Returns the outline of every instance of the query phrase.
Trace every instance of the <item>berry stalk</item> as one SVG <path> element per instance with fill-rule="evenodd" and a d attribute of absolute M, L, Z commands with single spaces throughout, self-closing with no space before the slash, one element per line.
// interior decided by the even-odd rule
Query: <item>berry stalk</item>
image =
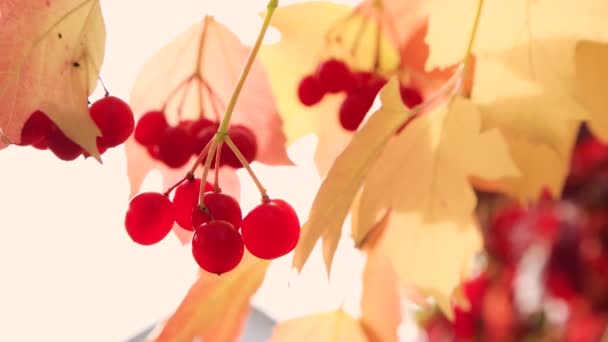
<path fill-rule="evenodd" d="M 472 57 L 472 51 L 474 43 L 477 33 L 479 25 L 482 10 L 484 4 L 484 0 L 479 0 L 472 29 L 465 54 L 463 58 L 463 75 L 468 75 L 470 70 L 469 70 Z"/>
<path fill-rule="evenodd" d="M 265 15 L 264 21 L 257 38 L 242 72 L 229 102 L 227 106 L 225 114 L 218 130 L 220 136 L 224 136 L 226 134 L 231 117 L 233 111 L 245 81 L 261 46 L 263 39 L 270 24 L 271 17 L 278 6 L 278 0 L 270 0 L 267 6 L 267 11 Z"/>
<path fill-rule="evenodd" d="M 262 201 L 265 202 L 269 200 L 266 189 L 263 186 L 253 171 L 250 165 L 237 147 L 227 134 L 224 139 L 224 143 L 226 143 L 247 171 L 254 182 L 260 193 L 262 197 Z"/>
<path fill-rule="evenodd" d="M 199 205 L 201 209 L 204 209 L 205 207 L 203 199 L 204 198 L 205 188 L 206 181 L 210 167 L 216 151 L 216 147 L 218 143 L 218 139 L 216 138 L 210 141 L 207 158 L 205 161 L 202 177 L 201 175 L 201 186 L 199 194 Z M 201 156 L 204 156 L 206 154 L 201 153 Z M 199 164 L 197 163 L 194 167 L 195 167 Z M 197 160 L 198 162 L 198 157 Z"/>

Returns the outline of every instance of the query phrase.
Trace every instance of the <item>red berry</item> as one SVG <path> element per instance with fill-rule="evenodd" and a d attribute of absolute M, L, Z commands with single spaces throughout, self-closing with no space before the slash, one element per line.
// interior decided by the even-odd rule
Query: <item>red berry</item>
<path fill-rule="evenodd" d="M 128 234 L 134 242 L 144 245 L 150 245 L 160 242 L 170 231 L 174 223 L 175 214 L 173 206 L 171 202 L 167 197 L 160 193 L 152 192 L 146 192 L 136 196 L 130 201 L 128 210 L 125 217 L 125 226 Z"/>
<path fill-rule="evenodd" d="M 416 88 L 405 86 L 401 85 L 403 86 L 400 86 L 400 94 L 403 102 L 408 108 L 412 108 L 418 105 L 423 102 L 423 98 L 421 93 Z"/>
<path fill-rule="evenodd" d="M 363 91 L 369 94 L 367 95 L 375 98 L 379 91 L 383 88 L 387 81 L 386 79 L 375 73 L 367 71 L 362 71 L 354 74 L 354 89 L 358 91 Z"/>
<path fill-rule="evenodd" d="M 200 193 L 201 179 L 196 177 L 194 180 L 189 180 L 183 183 L 176 188 L 173 198 L 173 202 L 175 213 L 175 218 L 178 225 L 187 230 L 193 230 L 191 217 L 193 209 L 197 205 Z M 204 191 L 211 191 L 213 188 L 209 182 L 206 182 Z"/>
<path fill-rule="evenodd" d="M 316 104 L 321 101 L 325 94 L 325 90 L 318 76 L 316 75 L 308 75 L 301 80 L 298 87 L 298 97 L 301 103 L 307 106 L 312 106 Z"/>
<path fill-rule="evenodd" d="M 217 123 L 209 119 L 203 117 L 191 123 L 189 127 L 189 132 L 191 136 L 196 137 L 200 131 L 210 126 L 219 126 Z"/>
<path fill-rule="evenodd" d="M 45 138 L 41 140 L 36 143 L 32 144 L 33 147 L 40 150 L 47 150 L 48 148 L 48 140 L 45 136 Z"/>
<path fill-rule="evenodd" d="M 150 145 L 146 146 L 146 148 L 147 151 L 150 156 L 151 157 L 156 160 L 161 160 L 159 150 L 159 145 Z"/>
<path fill-rule="evenodd" d="M 374 98 L 363 92 L 352 92 L 354 93 L 349 93 L 340 107 L 339 116 L 340 123 L 343 128 L 349 131 L 355 131 L 359 126 L 367 113 L 373 104 Z"/>
<path fill-rule="evenodd" d="M 74 160 L 81 155 L 83 151 L 81 147 L 69 138 L 55 125 L 48 136 L 47 140 L 48 144 L 48 148 L 60 159 L 65 161 L 69 161 Z"/>
<path fill-rule="evenodd" d="M 255 134 L 247 127 L 239 125 L 233 125 L 228 130 L 227 134 L 231 139 L 247 161 L 249 164 L 255 159 L 257 152 L 257 143 Z M 227 144 L 222 145 L 221 160 L 220 158 L 221 164 L 225 164 L 235 168 L 239 168 L 243 166 L 234 153 Z"/>
<path fill-rule="evenodd" d="M 241 229 L 244 243 L 247 249 L 255 256 L 262 259 L 272 259 L 280 257 L 288 253 L 294 249 L 298 241 L 300 233 L 300 224 L 295 210 L 285 201 L 278 199 L 273 199 L 259 205 L 250 212 L 242 221 Z"/>
<path fill-rule="evenodd" d="M 159 143 L 165 130 L 169 127 L 164 114 L 162 111 L 150 111 L 146 113 L 139 119 L 135 128 L 134 135 L 135 140 L 141 144 L 147 146 Z"/>
<path fill-rule="evenodd" d="M 21 140 L 20 145 L 26 146 L 27 145 L 33 145 L 39 143 L 43 140 L 45 140 L 50 131 L 55 124 L 50 120 L 46 114 L 41 111 L 35 111 L 28 119 L 25 123 L 22 129 L 21 134 Z"/>
<path fill-rule="evenodd" d="M 169 127 L 164 133 L 159 144 L 159 154 L 162 161 L 168 166 L 172 168 L 177 168 L 181 167 L 187 163 L 192 155 L 192 151 L 193 141 L 187 130 L 179 127 Z"/>
<path fill-rule="evenodd" d="M 119 98 L 112 96 L 106 96 L 92 104 L 90 108 L 90 115 L 99 128 L 102 134 L 102 139 L 107 147 L 113 147 L 121 144 L 133 133 L 134 127 L 134 119 L 132 111 L 128 104 Z"/>
<path fill-rule="evenodd" d="M 201 268 L 208 272 L 220 275 L 233 269 L 239 264 L 242 259 L 244 252 L 244 247 L 242 239 L 238 232 L 229 222 L 218 220 L 213 220 L 198 227 L 194 234 L 192 242 L 192 251 L 194 259 Z"/>
<path fill-rule="evenodd" d="M 214 123 L 213 124 L 199 129 L 193 136 L 193 146 L 192 153 L 197 157 L 201 152 L 214 137 L 219 126 L 218 124 Z M 203 164 L 206 159 L 206 157 L 203 161 Z M 211 167 L 214 167 L 213 162 Z"/>
<path fill-rule="evenodd" d="M 320 65 L 317 72 L 318 76 L 323 88 L 330 93 L 335 93 L 343 91 L 349 91 L 353 85 L 353 75 L 347 65 L 342 61 L 335 59 L 330 59 Z"/>
<path fill-rule="evenodd" d="M 222 220 L 231 223 L 237 231 L 241 226 L 242 218 L 242 214 L 240 206 L 237 200 L 233 197 L 227 194 L 219 192 L 205 192 L 204 197 L 205 211 L 201 210 L 198 206 L 194 206 L 191 210 L 191 223 L 192 227 L 196 228 L 203 224 L 212 220 Z"/>

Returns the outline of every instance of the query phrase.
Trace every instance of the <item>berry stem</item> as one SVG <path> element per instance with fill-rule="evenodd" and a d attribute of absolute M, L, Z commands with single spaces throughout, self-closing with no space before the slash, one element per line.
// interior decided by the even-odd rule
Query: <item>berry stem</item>
<path fill-rule="evenodd" d="M 189 76 L 180 81 L 171 91 L 165 100 L 161 108 L 162 111 L 165 112 L 167 107 L 169 103 L 185 85 L 189 84 L 192 80 L 196 78 L 196 74 L 193 74 Z"/>
<path fill-rule="evenodd" d="M 104 97 L 106 97 L 110 95 L 110 94 L 101 77 L 102 76 L 98 76 L 98 79 L 100 83 L 101 84 L 104 91 Z"/>
<path fill-rule="evenodd" d="M 193 173 L 189 172 L 185 175 L 185 176 L 173 185 L 162 194 L 165 196 L 169 196 L 170 193 L 177 187 L 186 181 L 191 181 L 195 178 L 194 177 Z"/>
<path fill-rule="evenodd" d="M 470 65 L 472 57 L 472 52 L 474 43 L 477 33 L 479 25 L 481 15 L 484 3 L 484 0 L 479 0 L 472 29 L 465 54 L 463 58 L 463 75 L 468 75 L 470 71 Z"/>
<path fill-rule="evenodd" d="M 205 44 L 208 28 L 208 23 L 210 19 L 210 16 L 205 16 L 202 29 L 201 35 L 199 41 L 199 45 L 198 54 L 196 59 L 197 63 L 194 75 L 195 74 L 197 78 L 199 87 L 198 88 L 198 97 L 200 112 L 204 112 L 204 102 L 203 93 L 201 85 L 202 81 L 203 83 L 202 77 L 202 73 L 204 66 L 204 56 Z"/>
<path fill-rule="evenodd" d="M 204 87 L 207 93 L 209 101 L 214 112 L 215 119 L 218 123 L 220 120 L 220 108 L 226 108 L 225 104 L 213 89 L 209 83 L 205 79 L 201 77 L 200 82 L 201 86 Z"/>
<path fill-rule="evenodd" d="M 208 150 L 209 152 L 204 166 L 203 173 L 201 177 L 201 185 L 199 193 L 199 207 L 203 210 L 205 209 L 204 200 L 204 191 L 212 159 L 213 159 L 216 151 L 216 148 L 218 141 L 217 135 L 216 138 L 210 141 L 210 145 Z M 203 155 L 202 151 L 200 155 Z"/>
<path fill-rule="evenodd" d="M 224 141 L 229 147 L 243 166 L 247 171 L 254 182 L 260 193 L 263 201 L 268 201 L 269 199 L 267 192 L 255 174 L 250 165 L 231 139 L 227 134 L 224 139 Z"/>
<path fill-rule="evenodd" d="M 269 26 L 271 18 L 275 10 L 278 6 L 278 0 L 270 0 L 267 6 L 267 9 L 263 23 L 255 43 L 252 49 L 231 97 L 226 109 L 225 114 L 218 130 L 220 135 L 224 135 L 227 131 L 228 126 L 237 100 L 243 87 L 245 81 L 248 75 L 259 50 L 266 32 Z"/>
<path fill-rule="evenodd" d="M 215 169 L 214 188 L 214 192 L 221 192 L 221 189 L 219 185 L 219 175 L 220 161 L 223 142 L 224 141 L 220 140 L 217 145 L 216 151 L 215 162 Z"/>
<path fill-rule="evenodd" d="M 215 140 L 211 139 L 199 154 L 195 162 L 189 172 L 189 173 L 193 174 L 201 163 L 203 159 L 208 153 L 211 147 L 211 143 Z"/>

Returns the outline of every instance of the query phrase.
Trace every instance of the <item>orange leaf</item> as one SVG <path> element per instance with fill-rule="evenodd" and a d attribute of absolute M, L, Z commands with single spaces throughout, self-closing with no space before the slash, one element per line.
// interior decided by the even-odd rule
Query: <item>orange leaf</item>
<path fill-rule="evenodd" d="M 220 276 L 203 272 L 188 293 L 176 311 L 168 320 L 155 341 L 188 342 L 200 338 L 207 342 L 227 342 L 236 341 L 240 334 L 250 308 L 250 298 L 257 290 L 264 280 L 265 274 L 270 262 L 255 258 L 247 253 L 237 268 Z"/>
<path fill-rule="evenodd" d="M 19 143 L 21 138 L 21 130 L 25 122 L 34 111 L 40 110 L 46 113 L 61 129 L 70 138 L 99 160 L 99 155 L 96 145 L 96 138 L 101 133 L 89 115 L 87 99 L 96 86 L 99 70 L 103 61 L 105 45 L 105 27 L 98 0 L 66 0 L 30 2 L 10 1 L 0 2 L 0 40 L 1 44 L 0 63 L 0 134 L 4 134 L 6 139 L 14 143 Z M 0 148 L 5 147 L 0 139 Z"/>
<path fill-rule="evenodd" d="M 389 342 L 398 341 L 397 329 L 401 321 L 401 310 L 399 290 L 399 279 L 389 259 L 377 251 L 372 251 L 368 256 L 367 262 L 364 270 L 363 291 L 361 302 L 362 317 L 361 318 L 362 324 L 373 341 Z"/>

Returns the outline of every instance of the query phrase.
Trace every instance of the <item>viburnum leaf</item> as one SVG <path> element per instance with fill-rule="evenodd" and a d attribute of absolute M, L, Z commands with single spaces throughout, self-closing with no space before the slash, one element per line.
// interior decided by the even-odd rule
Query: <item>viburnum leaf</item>
<path fill-rule="evenodd" d="M 260 56 L 267 69 L 280 112 L 285 122 L 285 131 L 290 143 L 309 133 L 316 133 L 319 139 L 315 159 L 322 173 L 326 171 L 351 138 L 351 134 L 345 131 L 340 125 L 338 119 L 338 109 L 344 95 L 327 96 L 320 104 L 309 108 L 301 104 L 297 96 L 297 88 L 301 79 L 313 72 L 324 59 L 336 56 L 347 58 L 334 49 L 328 47 L 326 36 L 329 31 L 344 21 L 353 9 L 343 5 L 322 1 L 316 1 L 279 7 L 273 17 L 271 24 L 281 31 L 282 38 L 279 43 L 262 47 Z M 374 56 L 376 24 L 368 21 L 369 28 L 359 37 L 359 46 L 356 60 L 350 60 L 354 64 L 370 67 Z M 394 69 L 399 63 L 398 51 L 383 34 L 380 45 L 381 66 L 387 70 Z M 366 18 L 359 14 L 346 23 L 343 44 L 348 45 L 354 40 L 358 28 Z M 315 18 L 314 26 L 309 22 L 311 17 Z"/>
<path fill-rule="evenodd" d="M 468 223 L 476 205 L 476 197 L 470 182 L 470 177 L 477 177 L 486 180 L 497 180 L 508 177 L 518 176 L 518 171 L 510 157 L 507 147 L 500 131 L 494 129 L 481 132 L 481 114 L 474 104 L 464 98 L 456 96 L 448 103 L 427 114 L 417 118 L 390 144 L 386 148 L 371 169 L 365 181 L 357 218 L 358 227 L 353 230 L 353 237 L 357 244 L 364 240 L 369 230 L 385 215 L 386 209 L 401 212 L 419 212 L 423 219 L 430 222 L 445 221 L 460 223 Z"/>
<path fill-rule="evenodd" d="M 432 295 L 447 309 L 447 299 L 458 282 L 465 263 L 472 254 L 481 248 L 481 239 L 475 225 L 471 222 L 476 203 L 476 197 L 470 182 L 471 176 L 487 180 L 497 180 L 518 175 L 518 171 L 510 157 L 505 141 L 498 130 L 481 131 L 481 116 L 476 106 L 466 99 L 456 96 L 446 104 L 427 114 L 417 118 L 395 139 L 388 145 L 368 173 L 361 195 L 356 222 L 358 226 L 353 229 L 353 238 L 359 246 L 378 222 L 385 219 L 386 212 L 390 209 L 391 213 L 379 241 L 375 242 L 377 248 L 390 258 L 403 282 L 413 284 L 427 295 Z"/>
<path fill-rule="evenodd" d="M 499 128 L 505 136 L 514 160 L 522 172 L 523 181 L 505 184 L 504 190 L 524 200 L 536 198 L 543 187 L 549 187 L 555 194 L 560 192 L 566 172 L 561 165 L 567 165 L 575 134 L 581 121 L 592 116 L 578 101 L 574 72 L 575 68 L 574 52 L 577 42 L 582 39 L 608 40 L 608 33 L 605 29 L 604 13 L 608 10 L 608 3 L 600 0 L 585 0 L 574 3 L 566 0 L 542 0 L 531 2 L 524 0 L 517 0 L 508 2 L 486 1 L 482 7 L 480 21 L 473 47 L 476 58 L 476 72 L 472 100 L 480 105 L 484 128 Z M 426 67 L 449 65 L 460 58 L 468 43 L 479 1 L 475 0 L 461 0 L 455 1 L 435 0 L 431 2 L 429 33 L 426 37 L 432 51 Z M 532 146 L 533 144 L 546 146 L 532 148 L 537 151 L 549 149 L 553 151 L 551 159 L 558 161 L 557 173 L 561 176 L 544 181 L 531 172 L 543 166 L 536 161 L 544 157 L 539 154 L 532 159 L 526 150 L 522 155 L 515 145 L 523 143 Z"/>
<path fill-rule="evenodd" d="M 576 49 L 576 88 L 578 91 L 578 96 L 580 100 L 589 112 L 589 125 L 591 130 L 599 137 L 605 141 L 608 141 L 608 98 L 605 93 L 608 86 L 608 44 L 590 41 L 581 41 Z"/>
<path fill-rule="evenodd" d="M 225 274 L 219 276 L 201 271 L 199 278 L 193 285 L 174 314 L 170 317 L 154 341 L 192 341 L 200 339 L 207 342 L 234 342 L 240 335 L 250 309 L 250 298 L 261 285 L 270 262 L 258 259 L 247 253 L 237 268 Z"/>
<path fill-rule="evenodd" d="M 327 342 L 340 342 L 344 341 L 355 342 L 367 342 L 368 340 L 362 327 L 359 322 L 350 315 L 342 310 L 332 312 L 319 313 L 282 322 L 277 325 L 273 334 L 268 342 L 306 342 L 310 341 Z"/>
<path fill-rule="evenodd" d="M 399 280 L 403 283 L 415 285 L 420 294 L 433 297 L 439 306 L 448 316 L 452 316 L 450 301 L 452 293 L 460 283 L 470 272 L 474 255 L 482 250 L 483 242 L 479 228 L 471 220 L 458 223 L 448 220 L 429 222 L 418 213 L 412 212 L 400 212 L 392 211 L 373 249 L 373 253 L 380 253 L 388 258 L 398 275 Z"/>
<path fill-rule="evenodd" d="M 323 237 L 323 252 L 326 268 L 329 272 L 344 220 L 348 213 L 352 203 L 373 162 L 377 159 L 382 149 L 394 133 L 408 118 L 410 113 L 401 102 L 397 79 L 392 79 L 383 89 L 380 94 L 383 105 L 355 135 L 350 143 L 342 153 L 336 159 L 321 186 L 313 202 L 307 222 L 303 225 L 300 240 L 295 250 L 293 264 L 296 269 L 301 270 L 318 239 Z"/>
<path fill-rule="evenodd" d="M 21 130 L 25 122 L 34 111 L 40 110 L 46 113 L 68 137 L 84 148 L 91 155 L 100 161 L 95 138 L 100 135 L 100 131 L 90 117 L 88 109 L 88 97 L 95 88 L 104 55 L 106 32 L 98 0 L 65 0 L 30 2 L 8 0 L 0 3 L 0 97 L 0 133 L 5 134 L 5 139 L 13 143 L 19 143 L 21 138 Z M 0 148 L 5 147 L 4 143 L 0 140 Z"/>
<path fill-rule="evenodd" d="M 198 119 L 203 112 L 205 117 L 214 120 L 220 119 L 224 113 L 223 105 L 227 103 L 233 91 L 250 49 L 242 44 L 236 35 L 223 25 L 208 15 L 198 23 L 192 26 L 163 48 L 146 63 L 138 76 L 131 93 L 130 103 L 137 119 L 148 110 L 161 110 L 166 103 L 166 118 L 174 126 L 180 119 Z M 239 124 L 250 128 L 256 135 L 258 148 L 256 161 L 272 165 L 286 165 L 291 163 L 286 154 L 286 140 L 282 131 L 282 122 L 274 103 L 274 99 L 262 65 L 255 61 L 240 95 L 232 117 L 231 124 Z M 126 144 L 128 173 L 131 187 L 131 195 L 137 193 L 145 176 L 152 170 L 157 169 L 162 173 L 165 189 L 184 176 L 194 159 L 181 169 L 170 169 L 162 163 L 152 159 L 145 148 L 139 144 L 131 137 Z M 220 174 L 220 183 L 222 190 L 237 197 L 239 188 L 234 170 L 229 168 L 222 168 Z M 204 83 L 193 82 L 181 88 L 173 98 L 169 100 L 170 93 L 196 72 L 198 66 Z M 203 108 L 201 109 L 199 95 L 203 97 Z M 215 96 L 211 97 L 208 91 L 209 87 Z M 181 111 L 177 110 L 182 102 Z"/>
<path fill-rule="evenodd" d="M 368 255 L 363 277 L 363 292 L 361 302 L 361 323 L 369 336 L 373 337 L 372 341 L 394 342 L 398 341 L 397 329 L 401 322 L 401 302 L 398 276 L 391 262 L 391 260 L 377 250 L 373 250 Z"/>

